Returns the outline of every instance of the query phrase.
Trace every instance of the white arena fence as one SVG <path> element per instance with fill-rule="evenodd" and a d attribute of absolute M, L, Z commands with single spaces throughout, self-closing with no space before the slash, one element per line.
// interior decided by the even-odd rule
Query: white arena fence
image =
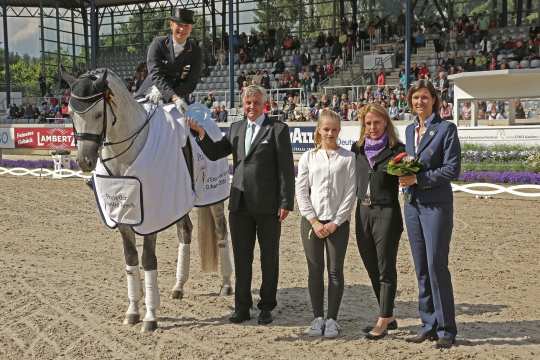
<path fill-rule="evenodd" d="M 488 183 L 472 183 L 460 184 L 452 183 L 453 192 L 462 192 L 474 195 L 480 197 L 497 195 L 507 193 L 516 196 L 531 198 L 540 198 L 540 185 L 528 184 L 524 184 L 508 186 L 503 186 L 498 184 Z M 20 168 L 8 168 L 0 167 L 0 175 L 27 176 L 31 176 L 43 178 L 48 177 L 55 179 L 76 178 L 89 179 L 92 175 L 87 175 L 80 171 L 75 171 L 68 169 L 54 170 L 42 168 L 32 169 Z"/>

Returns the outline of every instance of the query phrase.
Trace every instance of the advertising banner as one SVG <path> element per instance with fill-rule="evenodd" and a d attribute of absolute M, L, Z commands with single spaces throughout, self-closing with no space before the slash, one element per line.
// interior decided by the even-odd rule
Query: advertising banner
<path fill-rule="evenodd" d="M 15 148 L 47 149 L 51 150 L 58 149 L 70 149 L 75 148 L 74 136 L 73 136 L 73 128 L 14 128 L 15 134 Z"/>
<path fill-rule="evenodd" d="M 14 142 L 14 132 L 13 128 L 0 128 L 0 148 L 4 148 L 11 149 L 15 147 Z"/>

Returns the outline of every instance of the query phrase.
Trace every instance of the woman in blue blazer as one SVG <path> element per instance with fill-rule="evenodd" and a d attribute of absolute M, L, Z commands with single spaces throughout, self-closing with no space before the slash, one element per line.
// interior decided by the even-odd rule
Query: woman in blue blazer
<path fill-rule="evenodd" d="M 406 128 L 406 152 L 416 158 L 422 165 L 422 169 L 418 174 L 400 177 L 400 184 L 408 194 L 404 210 L 405 221 L 416 271 L 419 289 L 419 310 L 422 323 L 422 327 L 418 334 L 406 341 L 418 343 L 427 340 L 437 340 L 436 348 L 449 348 L 454 344 L 457 331 L 455 320 L 455 306 L 451 278 L 448 266 L 448 257 L 453 225 L 453 197 L 451 181 L 457 178 L 460 172 L 461 149 L 455 124 L 441 119 L 438 115 L 439 103 L 437 92 L 428 80 L 420 80 L 411 87 L 408 93 L 409 108 L 416 114 L 415 122 Z"/>

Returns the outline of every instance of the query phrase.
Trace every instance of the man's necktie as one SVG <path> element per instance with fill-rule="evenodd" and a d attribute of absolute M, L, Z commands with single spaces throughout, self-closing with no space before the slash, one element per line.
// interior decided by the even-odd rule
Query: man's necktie
<path fill-rule="evenodd" d="M 248 123 L 245 140 L 245 152 L 246 154 L 249 152 L 250 148 L 253 138 L 255 131 L 256 124 L 254 123 Z"/>

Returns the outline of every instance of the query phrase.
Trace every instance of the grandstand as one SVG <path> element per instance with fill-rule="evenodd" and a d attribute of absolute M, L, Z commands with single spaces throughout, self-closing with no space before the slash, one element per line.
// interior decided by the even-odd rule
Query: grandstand
<path fill-rule="evenodd" d="M 272 35 L 276 45 L 271 48 L 275 59 L 283 61 L 286 74 L 276 71 L 276 61 L 271 61 L 259 51 L 254 50 L 247 36 L 239 30 L 257 27 L 261 28 L 259 39 L 268 39 L 271 33 L 269 23 L 241 22 L 239 16 L 260 9 L 257 1 L 245 0 L 236 5 L 235 37 L 245 37 L 245 44 L 240 46 L 248 55 L 245 62 L 236 54 L 233 85 L 238 95 L 237 77 L 243 72 L 250 78 L 258 71 L 266 71 L 270 77 L 269 86 L 274 94 L 296 93 L 300 96 L 299 105 L 309 107 L 317 103 L 309 100 L 311 95 L 320 100 L 324 94 L 329 96 L 346 94 L 350 101 L 357 104 L 370 100 L 360 95 L 367 85 L 386 85 L 384 98 L 388 101 L 392 92 L 399 94 L 404 85 L 404 24 L 400 16 L 393 15 L 383 7 L 360 10 L 341 0 L 332 14 L 323 16 L 315 11 L 312 19 L 288 19 L 292 28 L 285 30 L 280 28 Z M 153 2 L 141 7 L 131 0 L 91 0 L 80 4 L 74 1 L 55 2 L 26 0 L 8 0 L 2 9 L 4 23 L 7 16 L 23 16 L 24 12 L 14 9 L 43 5 L 36 11 L 27 11 L 33 16 L 44 16 L 64 21 L 75 13 L 79 14 L 86 31 L 66 31 L 56 27 L 56 32 L 71 35 L 72 43 L 53 39 L 50 34 L 43 36 L 42 42 L 52 43 L 59 49 L 85 47 L 85 54 L 72 52 L 73 61 L 86 57 L 86 67 L 110 67 L 129 83 L 138 65 L 145 61 L 146 47 L 153 36 L 167 31 L 166 27 L 153 26 L 153 31 L 144 23 L 146 14 L 162 14 L 149 20 L 155 24 L 163 21 L 172 7 L 181 6 L 194 7 L 201 19 L 211 19 L 211 25 L 203 21 L 197 37 L 207 54 L 206 68 L 194 94 L 195 99 L 203 99 L 211 91 L 217 103 L 229 103 L 231 86 L 229 68 L 220 57 L 219 52 L 227 48 L 225 32 L 227 9 L 224 2 L 200 1 Z M 534 7 L 540 7 L 540 2 L 531 2 L 533 8 L 522 9 L 524 14 L 507 13 L 494 21 L 495 9 L 469 17 L 457 16 L 429 21 L 419 16 L 413 24 L 413 50 L 410 61 L 415 78 L 426 77 L 435 81 L 441 71 L 451 75 L 464 71 L 478 71 L 506 68 L 515 69 L 540 67 L 538 24 L 538 17 L 525 20 L 525 15 L 534 13 Z M 115 34 L 115 25 L 142 24 L 138 33 L 130 34 L 131 44 L 119 40 L 124 34 Z M 294 63 L 296 51 L 308 53 L 310 58 L 308 71 L 310 78 L 308 87 L 300 78 L 306 67 Z M 455 1 L 451 8 L 465 12 L 474 2 Z M 333 43 L 319 43 L 318 30 L 323 30 L 325 37 L 333 35 Z M 294 49 L 283 49 L 284 37 L 289 37 L 292 43 L 300 45 Z M 323 71 L 322 78 L 315 75 L 317 65 L 323 68 L 332 67 L 331 71 Z M 315 20 L 322 24 L 316 31 L 308 30 Z M 338 72 L 336 64 L 337 57 L 344 58 Z M 274 97 L 282 106 L 287 104 L 283 97 Z M 283 77 L 290 77 L 295 80 L 287 83 Z M 305 10 L 314 11 L 304 3 Z M 51 52 L 43 47 L 41 53 Z M 384 74 L 381 84 L 379 75 Z M 63 8 L 60 13 L 56 5 Z M 212 34 L 210 41 L 207 32 Z"/>

